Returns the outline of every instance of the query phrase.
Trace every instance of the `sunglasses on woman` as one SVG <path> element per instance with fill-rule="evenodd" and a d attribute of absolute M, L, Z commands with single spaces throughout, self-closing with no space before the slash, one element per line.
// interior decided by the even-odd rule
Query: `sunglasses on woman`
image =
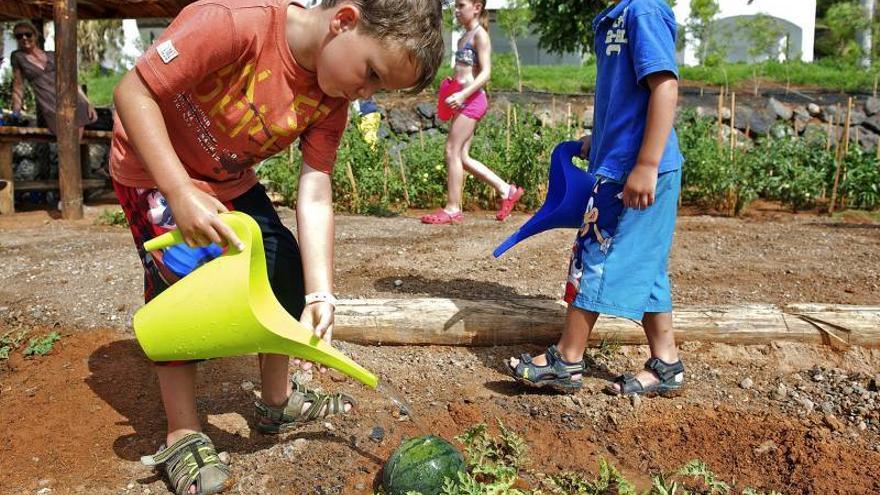
<path fill-rule="evenodd" d="M 24 39 L 29 39 L 33 38 L 33 33 L 29 32 L 20 32 L 14 34 L 15 39 L 19 40 Z"/>

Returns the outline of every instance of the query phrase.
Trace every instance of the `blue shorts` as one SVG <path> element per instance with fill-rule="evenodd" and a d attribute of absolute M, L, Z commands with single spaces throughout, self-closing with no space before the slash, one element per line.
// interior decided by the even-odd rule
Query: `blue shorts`
<path fill-rule="evenodd" d="M 582 226 L 578 233 L 573 247 L 564 299 L 569 304 L 582 310 L 641 320 L 645 312 L 654 313 L 670 312 L 672 308 L 671 292 L 667 270 L 676 217 L 681 178 L 681 170 L 661 173 L 658 177 L 654 204 L 643 210 L 624 208 L 622 201 L 623 183 L 599 176 L 590 198 Z"/>

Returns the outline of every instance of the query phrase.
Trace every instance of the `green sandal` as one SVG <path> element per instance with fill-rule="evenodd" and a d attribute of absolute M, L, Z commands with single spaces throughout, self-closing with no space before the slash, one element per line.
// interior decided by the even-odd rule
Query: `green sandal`
<path fill-rule="evenodd" d="M 278 407 L 270 407 L 261 400 L 255 402 L 256 414 L 256 429 L 265 434 L 276 434 L 297 427 L 314 420 L 346 412 L 344 407 L 348 404 L 353 408 L 356 403 L 353 397 L 343 393 L 329 394 L 322 393 L 309 389 L 295 381 L 292 381 L 293 390 L 286 403 Z M 302 406 L 307 403 L 312 403 L 304 412 Z"/>
<path fill-rule="evenodd" d="M 547 364 L 542 366 L 532 362 L 533 357 L 527 353 L 522 354 L 516 367 L 512 367 L 508 360 L 508 370 L 512 377 L 522 384 L 535 388 L 542 388 L 546 387 L 561 393 L 572 393 L 578 391 L 583 386 L 583 377 L 586 368 L 584 360 L 575 363 L 571 363 L 564 360 L 556 345 L 552 345 L 545 352 Z M 581 379 L 575 379 L 573 375 L 580 375 Z"/>
<path fill-rule="evenodd" d="M 230 475 L 229 469 L 216 451 L 212 442 L 208 436 L 199 432 L 186 435 L 167 448 L 163 445 L 155 455 L 141 457 L 141 462 L 148 466 L 154 466 L 163 465 L 167 477 L 177 495 L 190 495 L 190 487 L 195 487 L 195 495 L 205 495 L 221 493 L 234 485 L 234 480 Z"/>

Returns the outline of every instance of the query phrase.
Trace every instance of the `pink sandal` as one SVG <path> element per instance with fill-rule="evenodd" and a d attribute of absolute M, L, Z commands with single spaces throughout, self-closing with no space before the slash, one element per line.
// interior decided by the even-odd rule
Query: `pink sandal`
<path fill-rule="evenodd" d="M 441 208 L 431 214 L 427 214 L 421 217 L 421 222 L 427 224 L 433 224 L 437 225 L 444 224 L 451 224 L 463 221 L 463 214 L 461 211 L 450 214 Z"/>
<path fill-rule="evenodd" d="M 511 184 L 514 190 L 509 194 L 507 198 L 501 200 L 501 205 L 496 215 L 496 221 L 502 221 L 506 219 L 512 211 L 515 205 L 524 193 L 524 188 L 516 186 L 515 184 Z"/>

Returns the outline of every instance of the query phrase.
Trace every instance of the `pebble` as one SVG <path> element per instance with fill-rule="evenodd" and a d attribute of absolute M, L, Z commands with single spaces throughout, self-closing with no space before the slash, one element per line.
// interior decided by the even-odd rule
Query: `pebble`
<path fill-rule="evenodd" d="M 825 379 L 824 375 L 820 373 L 817 373 L 812 376 L 812 380 L 815 382 L 821 382 L 825 380 Z"/>
<path fill-rule="evenodd" d="M 135 486 L 136 485 L 132 482 L 131 482 L 127 484 L 126 488 L 130 490 L 134 488 Z"/>
<path fill-rule="evenodd" d="M 778 401 L 782 401 L 786 399 L 788 395 L 788 390 L 784 383 L 779 383 L 775 389 L 771 393 L 771 398 Z"/>
<path fill-rule="evenodd" d="M 385 430 L 380 426 L 374 426 L 369 434 L 369 438 L 373 441 L 379 443 L 384 439 L 385 435 Z"/>
<path fill-rule="evenodd" d="M 826 414 L 823 419 L 824 422 L 832 431 L 837 432 L 843 430 L 845 426 L 839 419 L 834 416 L 830 414 Z"/>
<path fill-rule="evenodd" d="M 151 493 L 152 493 L 150 488 L 146 488 L 143 490 L 143 494 L 146 495 L 151 495 Z"/>
<path fill-rule="evenodd" d="M 243 381 L 241 384 L 241 389 L 245 391 L 252 391 L 255 387 L 253 382 L 249 381 Z"/>
<path fill-rule="evenodd" d="M 638 409 L 641 405 L 642 401 L 641 397 L 637 394 L 631 394 L 630 396 L 630 400 L 631 404 L 634 409 Z"/>
<path fill-rule="evenodd" d="M 751 389 L 752 388 L 754 384 L 753 380 L 749 377 L 745 377 L 739 384 L 740 388 L 747 390 Z"/>
<path fill-rule="evenodd" d="M 365 490 L 366 486 L 362 483 L 357 483 L 355 486 L 356 490 L 361 491 Z"/>
<path fill-rule="evenodd" d="M 822 412 L 826 413 L 830 413 L 829 414 L 834 412 L 834 406 L 831 401 L 827 401 L 822 403 L 821 408 Z"/>
<path fill-rule="evenodd" d="M 760 455 L 773 450 L 777 450 L 778 446 L 775 442 L 771 440 L 767 440 L 754 449 L 755 453 Z"/>
<path fill-rule="evenodd" d="M 52 489 L 47 487 L 41 489 L 36 492 L 37 494 L 38 495 L 47 495 L 51 493 L 52 493 Z"/>
<path fill-rule="evenodd" d="M 329 431 L 334 431 L 335 429 L 335 427 L 329 422 L 324 422 L 323 424 L 324 428 L 328 430 Z"/>
<path fill-rule="evenodd" d="M 808 398 L 804 397 L 803 397 L 799 399 L 798 398 L 798 403 L 804 407 L 807 411 L 811 411 L 814 409 L 815 405 L 813 401 Z"/>
<path fill-rule="evenodd" d="M 396 287 L 400 287 L 403 285 L 403 281 L 400 279 L 396 279 L 394 282 L 394 286 Z"/>

